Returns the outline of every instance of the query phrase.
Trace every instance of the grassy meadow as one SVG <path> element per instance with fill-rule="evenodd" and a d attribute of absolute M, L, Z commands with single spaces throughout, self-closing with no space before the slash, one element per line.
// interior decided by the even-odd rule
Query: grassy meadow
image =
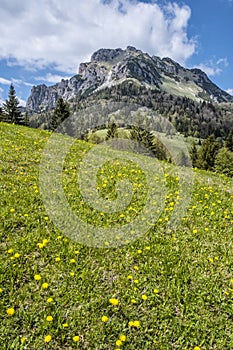
<path fill-rule="evenodd" d="M 104 248 L 90 247 L 71 240 L 54 225 L 44 206 L 39 189 L 39 166 L 43 149 L 50 136 L 49 132 L 18 126 L 0 123 L 0 177 L 1 207 L 0 240 L 0 350 L 44 349 L 137 350 L 229 350 L 233 348 L 233 232 L 232 179 L 204 171 L 194 170 L 194 184 L 191 201 L 179 225 L 174 229 L 167 230 L 166 226 L 177 202 L 182 200 L 182 194 L 178 190 L 179 179 L 171 164 L 160 162 L 164 172 L 164 182 L 166 187 L 165 206 L 155 225 L 141 237 L 135 240 L 130 240 L 120 247 L 110 248 L 107 241 Z M 134 182 L 134 194 L 129 208 L 112 216 L 93 210 L 83 202 L 77 183 L 77 168 L 84 155 L 93 146 L 81 141 L 76 141 L 64 163 L 62 178 L 65 193 L 72 209 L 97 226 L 108 227 L 114 224 L 124 225 L 138 215 L 146 200 L 146 189 L 143 172 L 131 164 L 121 169 L 120 162 L 111 165 L 106 164 L 98 174 L 97 184 L 99 193 L 103 198 L 115 198 L 115 186 L 119 176 Z"/>

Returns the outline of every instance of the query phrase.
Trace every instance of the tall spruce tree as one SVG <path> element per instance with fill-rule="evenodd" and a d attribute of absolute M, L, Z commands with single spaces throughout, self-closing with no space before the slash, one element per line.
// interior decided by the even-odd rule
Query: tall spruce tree
<path fill-rule="evenodd" d="M 227 136 L 225 143 L 225 146 L 228 150 L 233 152 L 233 135 L 232 131 L 230 131 Z"/>
<path fill-rule="evenodd" d="M 17 124 L 24 124 L 24 118 L 19 108 L 19 102 L 16 96 L 16 93 L 13 84 L 11 84 L 10 87 L 8 95 L 8 99 L 3 105 L 3 109 L 6 117 L 6 121 Z"/>
<path fill-rule="evenodd" d="M 189 151 L 190 157 L 192 161 L 192 166 L 195 167 L 199 164 L 197 164 L 198 158 L 198 152 L 195 142 L 193 142 L 191 147 Z"/>
<path fill-rule="evenodd" d="M 54 131 L 62 122 L 70 116 L 70 113 L 68 104 L 65 102 L 64 101 L 62 97 L 60 97 L 57 102 L 57 105 L 53 112 L 53 114 L 51 118 L 50 124 L 49 126 L 50 130 Z"/>
<path fill-rule="evenodd" d="M 118 138 L 118 130 L 117 126 L 114 122 L 110 124 L 107 130 L 106 140 L 108 140 L 112 138 Z"/>
<path fill-rule="evenodd" d="M 0 121 L 4 121 L 4 116 L 2 107 L 0 105 Z"/>
<path fill-rule="evenodd" d="M 218 141 L 217 142 L 214 135 L 210 135 L 206 140 L 204 140 L 202 145 L 198 153 L 198 155 L 197 166 L 202 169 L 209 170 L 213 170 L 216 156 L 221 146 L 220 145 Z"/>
<path fill-rule="evenodd" d="M 217 172 L 222 173 L 230 177 L 233 177 L 233 152 L 232 152 L 228 149 L 225 147 L 223 148 L 221 148 L 217 154 L 215 159 L 215 163 L 214 168 Z"/>

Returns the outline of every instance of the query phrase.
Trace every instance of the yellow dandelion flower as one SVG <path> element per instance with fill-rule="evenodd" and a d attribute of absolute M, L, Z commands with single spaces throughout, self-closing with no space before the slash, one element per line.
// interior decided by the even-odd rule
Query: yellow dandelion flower
<path fill-rule="evenodd" d="M 53 321 L 53 317 L 50 315 L 46 317 L 46 320 L 50 322 Z"/>
<path fill-rule="evenodd" d="M 130 275 L 126 277 L 129 279 L 133 279 L 133 277 L 134 276 Z"/>
<path fill-rule="evenodd" d="M 12 248 L 8 250 L 9 255 L 10 254 L 13 253 L 13 249 Z"/>
<path fill-rule="evenodd" d="M 19 253 L 15 253 L 14 256 L 15 258 L 19 258 L 20 256 L 20 254 Z"/>
<path fill-rule="evenodd" d="M 46 337 L 45 335 L 44 342 L 46 343 L 50 342 L 52 338 L 51 335 L 47 335 Z"/>
<path fill-rule="evenodd" d="M 194 350 L 200 350 L 202 349 L 198 346 L 196 346 L 195 345 Z"/>
<path fill-rule="evenodd" d="M 0 293 L 4 292 L 3 291 L 2 287 L 1 289 L 0 287 Z"/>
<path fill-rule="evenodd" d="M 71 259 L 70 262 L 71 263 L 75 263 L 77 261 L 75 259 Z"/>
<path fill-rule="evenodd" d="M 41 249 L 45 246 L 44 245 L 43 243 L 37 243 L 38 248 Z"/>
<path fill-rule="evenodd" d="M 45 283 L 42 284 L 42 288 L 45 289 L 47 289 L 49 286 L 49 284 L 45 282 Z"/>
<path fill-rule="evenodd" d="M 63 325 L 63 328 L 67 328 L 68 326 L 67 322 L 66 324 L 65 322 Z"/>
<path fill-rule="evenodd" d="M 140 249 L 136 252 L 139 254 L 143 253 L 142 252 L 142 250 Z"/>
<path fill-rule="evenodd" d="M 124 335 L 120 335 L 119 339 L 123 342 L 127 341 L 126 340 L 126 336 Z"/>
<path fill-rule="evenodd" d="M 133 268 L 135 269 L 133 270 L 139 270 L 139 268 L 136 264 Z"/>
<path fill-rule="evenodd" d="M 7 314 L 10 316 L 14 315 L 15 312 L 14 308 L 8 308 L 7 310 Z"/>
<path fill-rule="evenodd" d="M 11 208 L 10 211 L 11 213 L 15 212 L 15 209 Z"/>
<path fill-rule="evenodd" d="M 73 339 L 74 342 L 78 342 L 80 339 L 80 337 L 78 336 L 74 336 Z"/>
<path fill-rule="evenodd" d="M 24 344 L 26 340 L 26 337 L 22 337 L 20 341 L 21 341 L 21 344 Z"/>
<path fill-rule="evenodd" d="M 102 321 L 102 322 L 106 323 L 107 322 L 109 318 L 108 317 L 104 315 L 104 317 L 103 315 L 101 319 Z"/>
<path fill-rule="evenodd" d="M 154 291 L 155 294 L 158 294 L 159 292 L 159 290 L 155 288 Z"/>
<path fill-rule="evenodd" d="M 137 284 L 139 283 L 139 280 L 134 280 L 134 283 Z"/>
<path fill-rule="evenodd" d="M 123 344 L 121 340 L 119 338 L 116 342 L 117 347 L 118 346 L 121 346 Z"/>
<path fill-rule="evenodd" d="M 51 303 L 53 300 L 52 296 L 51 298 L 50 296 L 47 300 L 48 303 Z"/>
<path fill-rule="evenodd" d="M 138 328 L 139 326 L 140 328 L 140 321 L 136 320 L 137 321 L 129 321 L 128 325 L 129 323 L 129 326 Z"/>
<path fill-rule="evenodd" d="M 112 299 L 109 299 L 110 304 L 115 305 L 113 306 L 117 306 L 119 303 L 118 299 L 114 298 L 110 298 Z"/>
<path fill-rule="evenodd" d="M 146 295 L 142 295 L 142 299 L 145 300 L 149 299 L 148 298 Z"/>
<path fill-rule="evenodd" d="M 74 271 L 70 272 L 70 276 L 72 277 L 76 274 L 73 272 Z"/>
<path fill-rule="evenodd" d="M 135 304 L 136 302 L 136 300 L 135 299 L 131 299 L 131 303 Z"/>
<path fill-rule="evenodd" d="M 39 274 L 35 274 L 34 276 L 34 280 L 38 281 L 41 280 L 41 276 Z"/>
<path fill-rule="evenodd" d="M 55 260 L 56 262 L 57 260 L 57 262 L 61 260 L 60 257 L 56 257 Z"/>

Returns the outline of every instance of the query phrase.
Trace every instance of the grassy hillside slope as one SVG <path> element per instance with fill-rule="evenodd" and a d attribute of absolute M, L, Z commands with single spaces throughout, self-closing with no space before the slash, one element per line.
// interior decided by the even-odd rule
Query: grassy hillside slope
<path fill-rule="evenodd" d="M 174 230 L 167 231 L 166 226 L 177 199 L 177 178 L 171 165 L 160 163 L 164 169 L 167 192 L 165 199 L 165 208 L 154 227 L 138 240 L 117 248 L 94 248 L 80 244 L 63 235 L 50 220 L 40 195 L 38 178 L 41 154 L 50 134 L 44 131 L 0 123 L 0 174 L 1 204 L 0 241 L 0 349 L 92 349 L 163 350 L 170 349 L 233 350 L 233 256 L 232 229 L 233 217 L 232 198 L 232 179 L 205 172 L 195 171 L 195 182 L 189 207 L 179 226 Z M 84 154 L 91 146 L 78 140 L 64 166 L 63 183 L 72 208 L 79 210 L 88 219 L 102 225 L 108 225 L 108 218 L 97 211 L 93 212 L 81 202 L 80 192 L 77 188 L 76 169 Z M 98 179 L 100 193 L 105 197 L 108 190 L 108 180 L 117 176 L 113 169 L 106 166 Z M 142 208 L 140 197 L 143 193 L 138 185 L 134 205 L 134 212 Z M 113 218 L 121 223 L 132 215 L 126 210 L 123 215 Z M 144 180 L 139 174 L 136 181 Z M 125 169 L 121 176 L 127 176 Z"/>

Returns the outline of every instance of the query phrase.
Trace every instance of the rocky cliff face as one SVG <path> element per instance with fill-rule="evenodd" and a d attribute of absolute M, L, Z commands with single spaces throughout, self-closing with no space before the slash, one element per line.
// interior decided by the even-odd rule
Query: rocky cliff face
<path fill-rule="evenodd" d="M 186 69 L 168 57 L 162 59 L 156 56 L 151 56 L 130 46 L 125 49 L 100 49 L 92 55 L 90 63 L 81 63 L 79 69 L 79 74 L 74 76 L 68 80 L 63 80 L 53 86 L 48 87 L 45 85 L 34 86 L 28 99 L 26 108 L 28 112 L 37 113 L 55 108 L 58 98 L 61 97 L 68 101 L 79 96 L 85 97 L 94 94 L 102 89 L 109 88 L 115 85 L 121 84 L 127 80 L 131 80 L 150 89 L 155 89 L 179 96 L 186 96 L 195 100 L 209 99 L 218 102 L 233 102 L 233 97 L 228 94 L 212 83 L 205 73 L 198 69 Z"/>

